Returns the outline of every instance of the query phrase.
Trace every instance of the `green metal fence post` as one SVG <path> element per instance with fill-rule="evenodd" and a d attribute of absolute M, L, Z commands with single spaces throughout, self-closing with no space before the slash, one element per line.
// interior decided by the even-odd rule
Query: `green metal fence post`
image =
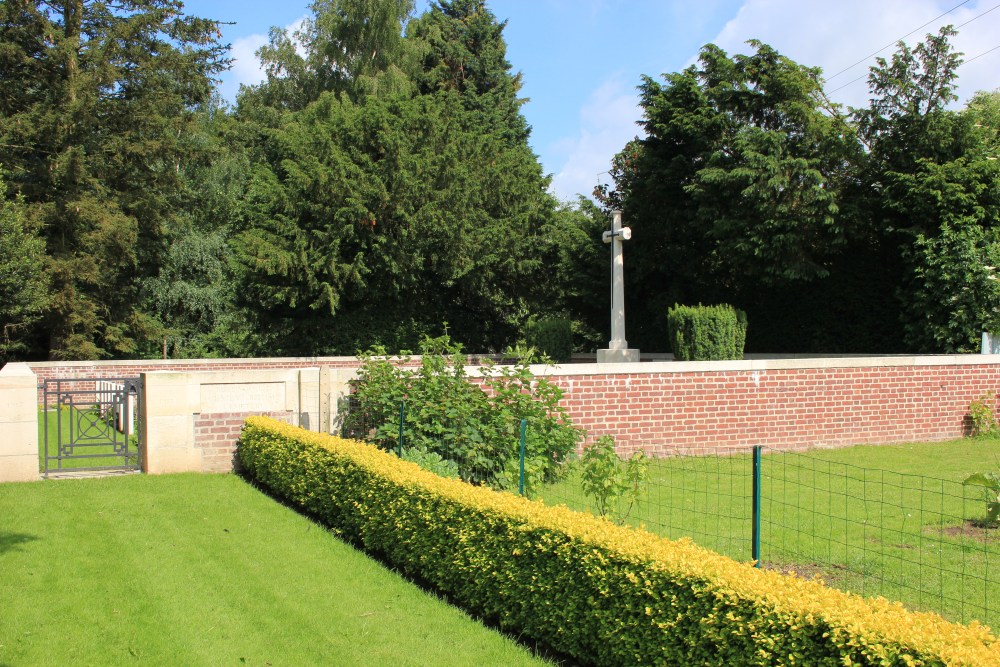
<path fill-rule="evenodd" d="M 399 426 L 398 443 L 397 454 L 401 459 L 403 455 L 404 427 L 405 421 L 405 402 L 401 402 L 399 412 Z"/>
<path fill-rule="evenodd" d="M 761 503 L 761 454 L 762 446 L 753 446 L 752 485 L 752 557 L 755 567 L 760 567 L 760 525 Z"/>
<path fill-rule="evenodd" d="M 519 494 L 523 497 L 525 494 L 525 454 L 526 430 L 527 420 L 522 418 L 520 425 L 520 455 Z"/>

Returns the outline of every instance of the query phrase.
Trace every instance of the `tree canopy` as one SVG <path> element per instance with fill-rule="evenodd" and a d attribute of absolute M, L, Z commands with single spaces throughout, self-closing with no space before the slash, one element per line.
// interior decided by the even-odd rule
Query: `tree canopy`
<path fill-rule="evenodd" d="M 596 199 L 558 203 L 531 147 L 521 94 L 522 76 L 508 62 L 503 23 L 482 0 L 436 0 L 418 15 L 412 0 L 314 0 L 307 19 L 295 33 L 275 28 L 258 54 L 267 74 L 262 84 L 243 88 L 232 107 L 219 99 L 214 80 L 229 64 L 216 21 L 187 15 L 180 0 L 8 0 L 0 6 L 0 294 L 0 358 L 105 358 L 109 357 L 350 354 L 379 344 L 395 352 L 444 333 L 478 352 L 499 351 L 522 340 L 532 323 L 550 317 L 571 319 L 577 350 L 592 350 L 604 341 L 608 330 L 607 249 L 600 241 L 611 208 L 623 208 L 634 235 L 626 272 L 630 342 L 648 351 L 667 351 L 666 313 L 676 303 L 730 303 L 749 314 L 747 350 L 794 352 L 948 352 L 976 350 L 980 330 L 998 328 L 1000 92 L 981 92 L 960 111 L 952 107 L 961 55 L 953 52 L 951 27 L 877 61 L 869 73 L 870 103 L 846 110 L 827 99 L 821 70 L 795 62 L 755 39 L 743 55 L 706 45 L 694 66 L 640 82 L 641 134 L 623 148 L 610 165 L 613 185 L 597 189 Z"/>
<path fill-rule="evenodd" d="M 263 332 L 258 347 L 276 352 L 350 353 L 373 344 L 414 348 L 423 335 L 438 333 L 445 322 L 455 337 L 479 349 L 498 349 L 513 341 L 524 321 L 536 308 L 546 229 L 555 223 L 555 202 L 546 191 L 548 183 L 527 143 L 527 125 L 518 110 L 519 75 L 511 73 L 500 24 L 482 2 L 435 3 L 422 17 L 406 21 L 409 5 L 385 2 L 370 33 L 356 34 L 349 25 L 352 12 L 373 13 L 367 2 L 324 2 L 313 5 L 315 15 L 295 37 L 276 32 L 262 53 L 270 66 L 267 82 L 242 94 L 236 113 L 256 134 L 248 148 L 254 166 L 244 213 L 235 223 L 234 249 L 242 271 L 241 303 Z M 289 47 L 294 40 L 301 45 L 304 56 Z"/>
<path fill-rule="evenodd" d="M 227 65 L 216 22 L 184 15 L 178 0 L 67 0 L 51 1 L 14 0 L 0 4 L 0 95 L 0 163 L 7 172 L 7 195 L 22 198 L 26 222 L 44 233 L 50 291 L 49 305 L 35 345 L 55 358 L 88 358 L 142 354 L 152 323 L 139 306 L 137 283 L 142 276 L 155 274 L 160 265 L 165 229 L 173 223 L 183 186 L 178 171 L 193 149 L 183 141 L 192 121 L 191 107 L 210 95 L 213 76 Z"/>
<path fill-rule="evenodd" d="M 729 302 L 749 311 L 749 349 L 777 351 L 860 352 L 941 352 L 976 351 L 980 331 L 996 326 L 998 298 L 991 267 L 996 266 L 997 185 L 995 93 L 979 95 L 965 111 L 950 110 L 960 58 L 948 41 L 955 31 L 948 26 L 911 49 L 901 42 L 891 59 L 878 59 L 868 76 L 872 100 L 867 108 L 844 110 L 825 97 L 821 71 L 799 65 L 758 41 L 750 40 L 751 54 L 730 56 L 712 44 L 702 50 L 698 64 L 656 80 L 645 76 L 640 87 L 644 136 L 626 145 L 613 162 L 614 186 L 595 193 L 606 206 L 626 209 L 637 243 L 631 248 L 627 309 L 640 324 L 632 339 L 645 349 L 663 349 L 665 307 L 674 302 Z"/>

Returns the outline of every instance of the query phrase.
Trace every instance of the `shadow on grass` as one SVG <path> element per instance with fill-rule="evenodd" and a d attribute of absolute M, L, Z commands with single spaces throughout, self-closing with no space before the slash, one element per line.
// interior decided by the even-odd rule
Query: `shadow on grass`
<path fill-rule="evenodd" d="M 497 619 L 486 618 L 453 599 L 445 592 L 438 589 L 427 581 L 399 569 L 381 553 L 365 549 L 355 537 L 326 524 L 322 519 L 289 502 L 271 489 L 245 473 L 240 466 L 233 470 L 237 476 L 250 486 L 269 497 L 279 504 L 305 517 L 341 541 L 380 564 L 415 586 L 460 610 L 483 625 L 503 635 L 527 648 L 536 656 L 549 661 L 558 667 L 580 667 L 580 663 L 573 658 L 557 651 L 543 643 L 524 636 L 512 633 L 510 629 L 501 627 Z M 238 452 L 234 456 L 234 463 L 238 463 Z"/>
<path fill-rule="evenodd" d="M 33 535 L 17 533 L 4 533 L 0 532 L 0 555 L 8 551 L 19 550 L 24 544 L 41 539 Z"/>

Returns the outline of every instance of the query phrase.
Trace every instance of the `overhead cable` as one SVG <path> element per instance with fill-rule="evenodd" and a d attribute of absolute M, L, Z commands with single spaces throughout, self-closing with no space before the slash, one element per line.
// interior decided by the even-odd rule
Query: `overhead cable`
<path fill-rule="evenodd" d="M 912 30 L 906 34 L 849 66 L 839 71 L 826 79 L 828 82 L 832 79 L 860 64 L 865 62 L 872 57 L 893 46 L 902 40 L 968 3 L 971 0 L 962 0 L 964 1 L 924 24 Z"/>

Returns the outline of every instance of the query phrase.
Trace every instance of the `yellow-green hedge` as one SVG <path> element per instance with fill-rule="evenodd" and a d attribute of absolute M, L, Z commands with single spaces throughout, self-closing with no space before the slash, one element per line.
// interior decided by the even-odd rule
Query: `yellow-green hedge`
<path fill-rule="evenodd" d="M 406 573 L 423 579 L 474 611 L 518 635 L 534 638 L 585 663 L 612 665 L 1000 665 L 1000 644 L 982 625 L 963 626 L 947 622 L 936 614 L 911 612 L 882 599 L 866 600 L 813 582 L 750 567 L 683 541 L 669 541 L 644 531 L 622 528 L 588 515 L 439 477 L 366 444 L 308 432 L 268 418 L 249 418 L 237 447 L 245 471 L 272 491 L 389 560 Z"/>

